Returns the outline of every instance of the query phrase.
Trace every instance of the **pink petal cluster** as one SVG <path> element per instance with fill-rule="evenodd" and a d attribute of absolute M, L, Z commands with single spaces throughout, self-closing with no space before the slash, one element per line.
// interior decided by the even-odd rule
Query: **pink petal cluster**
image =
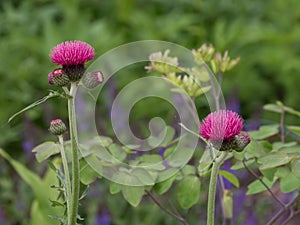
<path fill-rule="evenodd" d="M 67 41 L 60 44 L 59 44 L 52 49 L 50 53 L 50 57 L 53 63 L 57 63 L 55 64 L 60 65 L 66 66 L 83 64 L 88 61 L 93 59 L 94 57 L 94 48 L 88 44 L 84 42 L 80 41 Z"/>
<path fill-rule="evenodd" d="M 209 114 L 202 122 L 200 126 L 200 135 L 206 139 L 212 141 L 220 141 L 224 140 L 228 141 L 241 132 L 241 131 L 243 127 L 243 119 L 236 113 L 232 111 L 228 110 L 220 110 Z"/>
<path fill-rule="evenodd" d="M 53 119 L 55 120 L 51 120 L 50 124 L 52 125 L 57 124 L 62 122 L 62 120 L 60 119 Z"/>

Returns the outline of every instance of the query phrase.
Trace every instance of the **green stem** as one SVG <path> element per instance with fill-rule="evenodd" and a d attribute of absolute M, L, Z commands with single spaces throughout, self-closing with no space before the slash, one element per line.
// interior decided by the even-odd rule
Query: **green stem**
<path fill-rule="evenodd" d="M 60 135 L 58 137 L 60 145 L 60 149 L 62 160 L 63 167 L 65 178 L 65 189 L 66 187 L 65 197 L 67 204 L 67 209 L 68 221 L 70 221 L 70 219 L 71 213 L 70 215 L 71 209 L 71 183 L 70 176 L 67 159 L 66 154 L 64 147 L 64 142 L 63 137 L 64 136 Z"/>
<path fill-rule="evenodd" d="M 79 172 L 79 156 L 77 142 L 77 129 L 75 113 L 75 98 L 77 90 L 77 84 L 73 82 L 71 83 L 70 94 L 71 98 L 68 99 L 69 122 L 70 130 L 70 134 L 72 154 L 72 189 L 71 204 L 70 221 L 68 221 L 68 225 L 76 225 L 77 223 L 77 218 L 79 199 L 79 189 L 80 185 Z"/>
<path fill-rule="evenodd" d="M 216 190 L 216 186 L 219 169 L 223 162 L 227 154 L 227 152 L 223 151 L 220 156 L 217 157 L 213 163 L 210 180 L 209 187 L 208 199 L 207 214 L 207 225 L 214 225 L 214 220 L 215 204 Z"/>

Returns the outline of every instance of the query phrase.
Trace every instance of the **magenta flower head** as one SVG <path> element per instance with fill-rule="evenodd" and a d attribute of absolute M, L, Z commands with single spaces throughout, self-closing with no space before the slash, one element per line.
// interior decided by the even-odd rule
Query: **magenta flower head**
<path fill-rule="evenodd" d="M 209 114 L 202 122 L 200 126 L 200 135 L 207 140 L 213 143 L 222 143 L 221 150 L 225 150 L 234 149 L 236 144 L 235 137 L 240 134 L 243 127 L 243 119 L 236 113 L 232 111 L 228 110 L 220 110 Z M 244 135 L 243 138 L 247 138 Z M 249 143 L 248 142 L 244 147 Z M 246 135 L 248 134 L 243 134 Z"/>
<path fill-rule="evenodd" d="M 52 62 L 57 64 L 58 65 L 62 65 L 64 70 L 69 77 L 70 81 L 78 81 L 82 76 L 85 70 L 84 65 L 86 62 L 93 59 L 95 54 L 94 49 L 93 47 L 86 43 L 81 41 L 67 41 L 60 44 L 59 44 L 52 49 L 50 53 L 50 57 Z"/>

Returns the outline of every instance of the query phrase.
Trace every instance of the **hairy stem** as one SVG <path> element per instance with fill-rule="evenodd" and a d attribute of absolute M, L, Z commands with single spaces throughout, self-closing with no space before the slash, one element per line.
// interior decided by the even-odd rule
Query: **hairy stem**
<path fill-rule="evenodd" d="M 70 219 L 71 213 L 70 215 L 71 209 L 71 183 L 70 176 L 67 159 L 66 154 L 64 147 L 64 142 L 63 137 L 64 136 L 60 135 L 58 137 L 60 145 L 60 151 L 62 159 L 63 168 L 65 177 L 65 197 L 67 204 L 67 211 L 68 221 L 70 221 Z"/>
<path fill-rule="evenodd" d="M 207 225 L 214 225 L 214 220 L 215 206 L 216 188 L 217 181 L 219 169 L 223 162 L 227 154 L 227 152 L 223 151 L 220 156 L 216 158 L 213 164 L 211 172 L 209 187 L 208 199 L 207 214 Z"/>
<path fill-rule="evenodd" d="M 72 189 L 71 204 L 70 221 L 68 221 L 68 225 L 76 225 L 77 221 L 77 216 L 79 200 L 79 191 L 80 186 L 79 171 L 79 156 L 77 142 L 77 130 L 75 108 L 75 98 L 77 90 L 77 84 L 73 82 L 71 84 L 70 93 L 70 97 L 68 100 L 69 123 L 70 129 L 70 134 L 72 154 Z"/>

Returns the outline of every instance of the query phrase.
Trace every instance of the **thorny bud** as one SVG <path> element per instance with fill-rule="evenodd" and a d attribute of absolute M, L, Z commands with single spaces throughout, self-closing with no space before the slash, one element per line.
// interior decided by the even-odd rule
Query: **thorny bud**
<path fill-rule="evenodd" d="M 63 135 L 67 130 L 67 129 L 64 123 L 61 119 L 55 119 L 50 122 L 50 126 L 49 131 L 54 135 L 58 135 L 56 136 Z"/>

